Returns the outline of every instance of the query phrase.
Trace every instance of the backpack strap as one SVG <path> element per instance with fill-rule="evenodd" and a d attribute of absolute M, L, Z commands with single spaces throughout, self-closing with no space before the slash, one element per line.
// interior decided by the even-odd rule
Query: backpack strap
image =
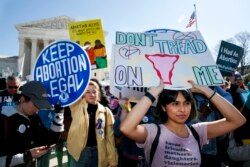
<path fill-rule="evenodd" d="M 152 144 L 152 145 L 151 149 L 150 154 L 149 166 L 151 166 L 153 158 L 154 158 L 154 155 L 159 142 L 159 138 L 161 133 L 160 126 L 157 124 L 156 123 L 157 129 L 157 133 Z"/>
<path fill-rule="evenodd" d="M 199 134 L 197 132 L 193 127 L 194 126 L 189 125 L 191 126 L 188 126 L 191 131 L 191 132 L 196 140 L 198 144 L 200 153 L 201 153 L 201 147 Z"/>

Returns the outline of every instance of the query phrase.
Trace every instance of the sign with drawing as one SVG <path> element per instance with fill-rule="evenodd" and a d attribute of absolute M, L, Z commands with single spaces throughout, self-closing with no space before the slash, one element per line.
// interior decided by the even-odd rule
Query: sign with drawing
<path fill-rule="evenodd" d="M 34 80 L 42 82 L 48 90 L 48 94 L 50 103 L 54 105 L 58 104 L 64 107 L 74 103 L 80 98 L 81 98 L 88 84 L 91 74 L 90 75 L 91 68 L 90 63 L 88 57 L 86 53 L 81 46 L 74 42 L 65 40 L 66 41 L 57 41 L 52 43 L 42 50 L 38 57 L 34 66 Z"/>
<path fill-rule="evenodd" d="M 222 76 L 218 67 L 214 61 L 210 52 L 202 36 L 199 31 L 189 32 L 180 32 L 168 31 L 170 32 L 152 33 L 143 33 L 121 32 L 116 32 L 116 43 L 113 45 L 112 56 L 111 82 L 113 82 L 114 86 L 137 87 L 148 87 L 159 84 L 159 80 L 163 79 L 166 89 L 187 89 L 192 86 L 186 81 L 192 80 L 201 85 L 220 85 L 224 84 Z"/>
<path fill-rule="evenodd" d="M 82 46 L 85 47 L 86 52 L 89 57 L 92 69 L 97 69 L 106 68 L 107 66 L 107 56 L 106 52 L 105 43 L 104 33 L 102 28 L 102 24 L 100 19 L 97 19 L 93 20 L 88 20 L 84 21 L 70 22 L 68 25 L 70 40 L 76 42 Z"/>

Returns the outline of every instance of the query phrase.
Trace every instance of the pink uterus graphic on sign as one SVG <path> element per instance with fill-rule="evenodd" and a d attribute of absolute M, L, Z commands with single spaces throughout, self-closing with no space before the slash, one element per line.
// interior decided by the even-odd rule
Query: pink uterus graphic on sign
<path fill-rule="evenodd" d="M 180 56 L 178 55 L 159 54 L 150 55 L 146 54 L 145 57 L 153 64 L 153 68 L 156 70 L 157 74 L 160 79 L 163 79 L 165 85 L 166 84 L 172 85 L 172 81 L 171 80 L 173 73 L 175 63 L 177 62 Z"/>

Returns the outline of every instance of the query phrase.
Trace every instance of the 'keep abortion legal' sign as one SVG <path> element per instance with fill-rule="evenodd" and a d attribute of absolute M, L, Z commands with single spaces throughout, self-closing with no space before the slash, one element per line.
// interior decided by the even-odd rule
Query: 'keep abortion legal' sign
<path fill-rule="evenodd" d="M 64 107 L 74 103 L 82 96 L 88 84 L 91 74 L 91 66 L 87 55 L 85 51 L 81 47 L 81 46 L 74 42 L 65 40 L 66 41 L 59 41 L 52 43 L 43 50 L 38 57 L 36 62 L 34 66 L 34 80 L 42 82 L 46 87 L 48 91 L 49 100 L 52 105 L 58 104 Z"/>

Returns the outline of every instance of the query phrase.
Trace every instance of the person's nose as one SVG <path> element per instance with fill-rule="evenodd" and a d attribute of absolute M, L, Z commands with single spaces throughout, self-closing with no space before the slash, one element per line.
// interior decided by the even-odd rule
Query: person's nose
<path fill-rule="evenodd" d="M 180 104 L 180 112 L 184 112 L 185 111 L 185 107 L 184 104 Z"/>

